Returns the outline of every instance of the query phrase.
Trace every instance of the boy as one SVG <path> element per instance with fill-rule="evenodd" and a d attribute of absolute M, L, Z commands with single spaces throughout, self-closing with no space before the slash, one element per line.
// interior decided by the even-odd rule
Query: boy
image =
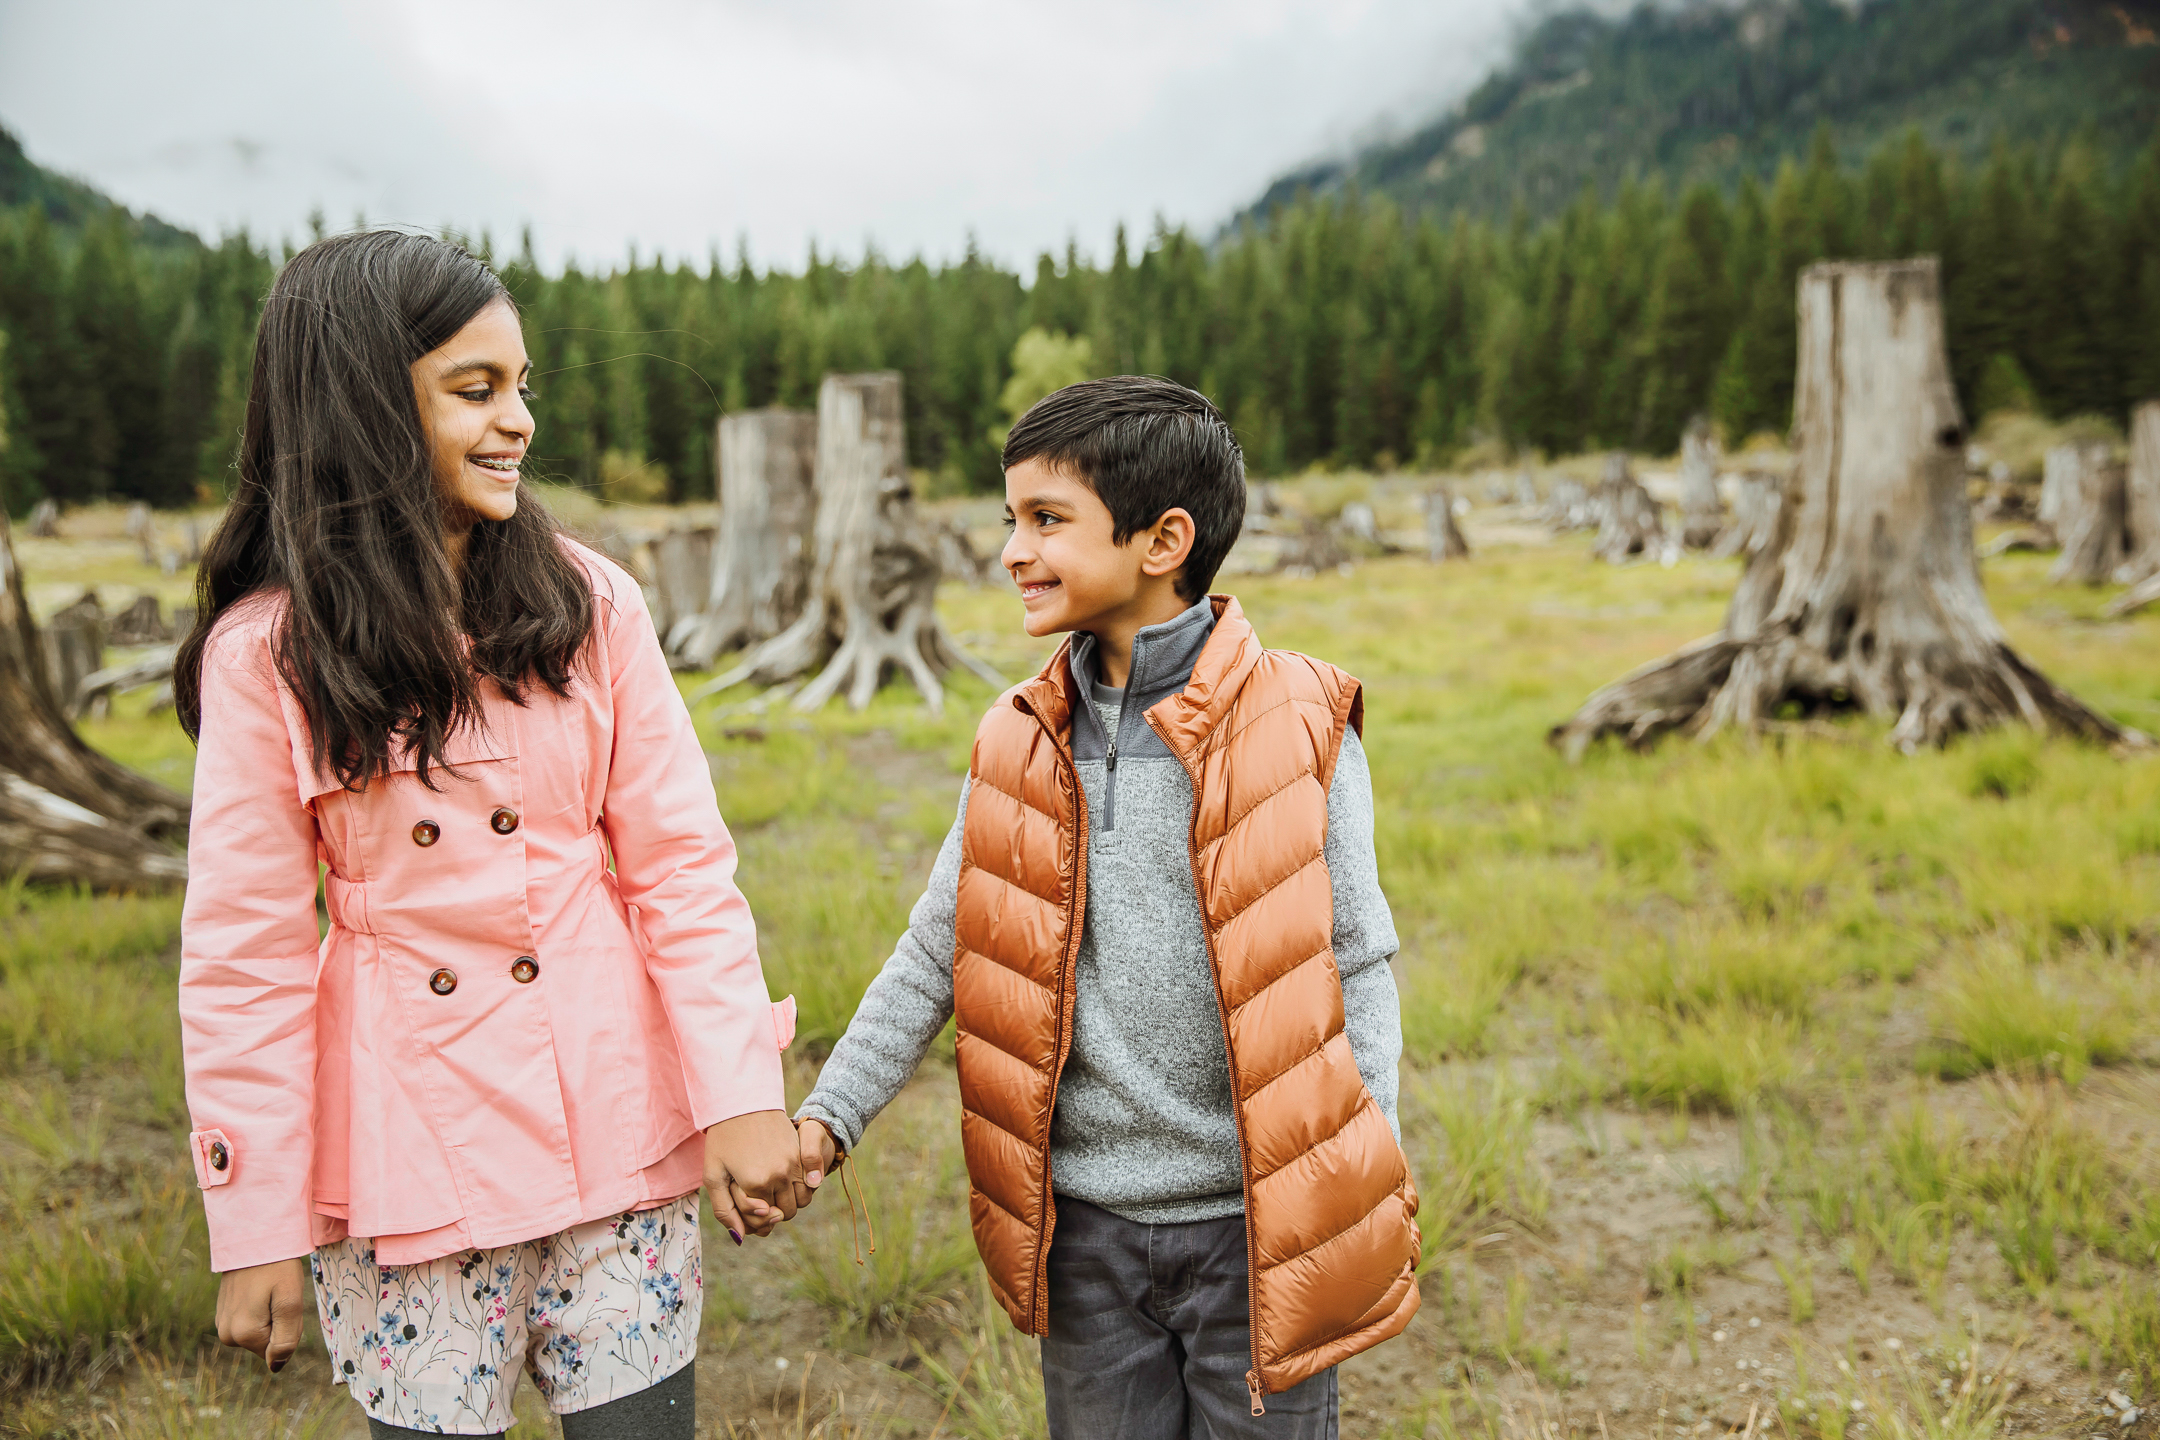
<path fill-rule="evenodd" d="M 814 1186 L 907 1080 L 948 1017 L 958 1013 L 957 1056 L 973 1230 L 995 1294 L 1019 1329 L 1038 1336 L 1053 1437 L 1334 1436 L 1337 1362 L 1401 1331 L 1416 1310 L 1417 1208 L 1395 1117 L 1401 1020 L 1388 961 L 1398 944 L 1377 880 L 1359 684 L 1330 665 L 1262 648 L 1235 601 L 1207 589 L 1242 525 L 1243 458 L 1230 429 L 1207 398 L 1164 379 L 1116 376 L 1059 390 L 1022 416 L 1004 447 L 1009 526 L 1003 562 L 1021 590 L 1028 634 L 1072 636 L 1038 677 L 1001 696 L 981 721 L 957 818 L 897 949 L 871 987 L 799 1114 L 805 1170 Z"/>

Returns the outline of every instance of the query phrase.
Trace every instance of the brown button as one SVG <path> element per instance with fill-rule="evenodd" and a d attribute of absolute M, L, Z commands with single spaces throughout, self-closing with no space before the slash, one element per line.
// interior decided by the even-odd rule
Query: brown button
<path fill-rule="evenodd" d="M 457 978 L 454 972 L 447 968 L 441 968 L 432 973 L 429 980 L 430 989 L 439 996 L 447 996 L 457 988 Z"/>
<path fill-rule="evenodd" d="M 539 975 L 539 965 L 534 957 L 524 956 L 518 958 L 511 968 L 511 975 L 518 983 L 525 984 L 531 983 Z"/>
<path fill-rule="evenodd" d="M 441 829 L 438 823 L 430 819 L 422 819 L 412 827 L 412 838 L 415 844 L 424 848 L 434 845 L 440 837 Z"/>
<path fill-rule="evenodd" d="M 507 808 L 496 808 L 491 817 L 491 825 L 496 834 L 509 835 L 517 829 L 520 822 L 517 812 Z"/>
<path fill-rule="evenodd" d="M 230 1150 L 224 1141 L 213 1141 L 209 1148 L 209 1162 L 212 1169 L 222 1172 L 230 1166 Z"/>

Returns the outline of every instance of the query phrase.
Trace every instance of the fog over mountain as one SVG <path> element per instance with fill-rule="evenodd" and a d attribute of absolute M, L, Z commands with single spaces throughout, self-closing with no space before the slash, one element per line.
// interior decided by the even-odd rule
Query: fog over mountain
<path fill-rule="evenodd" d="M 898 6 L 851 0 L 783 6 L 651 0 L 601 7 L 543 0 L 513 10 L 436 7 L 412 0 L 285 5 L 249 0 L 185 7 L 140 0 L 0 0 L 0 116 L 38 163 L 86 179 L 124 204 L 209 234 L 233 227 L 297 238 L 313 208 L 341 227 L 354 218 L 491 231 L 501 243 L 530 223 L 542 259 L 610 262 L 631 247 L 698 258 L 744 239 L 761 262 L 796 263 L 809 247 L 958 256 L 973 235 L 988 253 L 1017 264 L 1072 237 L 1098 255 L 1118 222 L 1143 231 L 1157 215 L 1208 230 L 1289 166 L 1425 120 L 1504 60 L 1533 0 L 1205 0 L 1027 4 L 932 0 Z"/>

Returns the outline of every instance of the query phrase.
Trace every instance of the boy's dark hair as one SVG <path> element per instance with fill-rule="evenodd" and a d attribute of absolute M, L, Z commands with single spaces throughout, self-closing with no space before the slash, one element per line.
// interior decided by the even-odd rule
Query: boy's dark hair
<path fill-rule="evenodd" d="M 1176 582 L 1176 593 L 1190 604 L 1206 596 L 1221 564 L 1241 530 L 1246 501 L 1243 456 L 1233 431 L 1215 405 L 1198 392 L 1159 376 L 1114 376 L 1065 387 L 1032 406 L 1010 430 L 1001 458 L 1005 468 L 1034 458 L 1075 473 L 1104 503 L 1113 517 L 1113 541 L 1121 545 L 1173 508 L 1184 508 L 1195 521 L 1195 541 Z"/>

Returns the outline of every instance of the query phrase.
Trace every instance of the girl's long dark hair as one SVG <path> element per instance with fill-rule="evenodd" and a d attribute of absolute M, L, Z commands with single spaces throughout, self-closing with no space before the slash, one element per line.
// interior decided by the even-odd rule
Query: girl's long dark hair
<path fill-rule="evenodd" d="M 563 695 L 593 623 L 592 585 L 562 547 L 553 518 L 526 491 L 512 519 L 474 523 L 460 570 L 452 565 L 444 541 L 446 501 L 434 477 L 409 366 L 446 342 L 491 303 L 510 299 L 499 277 L 461 246 L 421 235 L 377 230 L 322 240 L 292 257 L 272 286 L 259 323 L 235 493 L 199 564 L 197 622 L 178 650 L 174 680 L 177 713 L 190 738 L 199 738 L 204 647 L 223 614 L 249 596 L 273 591 L 283 608 L 275 634 L 275 663 L 305 713 L 316 766 L 356 790 L 375 774 L 411 763 L 425 783 L 454 731 L 479 724 L 482 680 L 492 680 L 519 703 L 533 681 Z"/>

